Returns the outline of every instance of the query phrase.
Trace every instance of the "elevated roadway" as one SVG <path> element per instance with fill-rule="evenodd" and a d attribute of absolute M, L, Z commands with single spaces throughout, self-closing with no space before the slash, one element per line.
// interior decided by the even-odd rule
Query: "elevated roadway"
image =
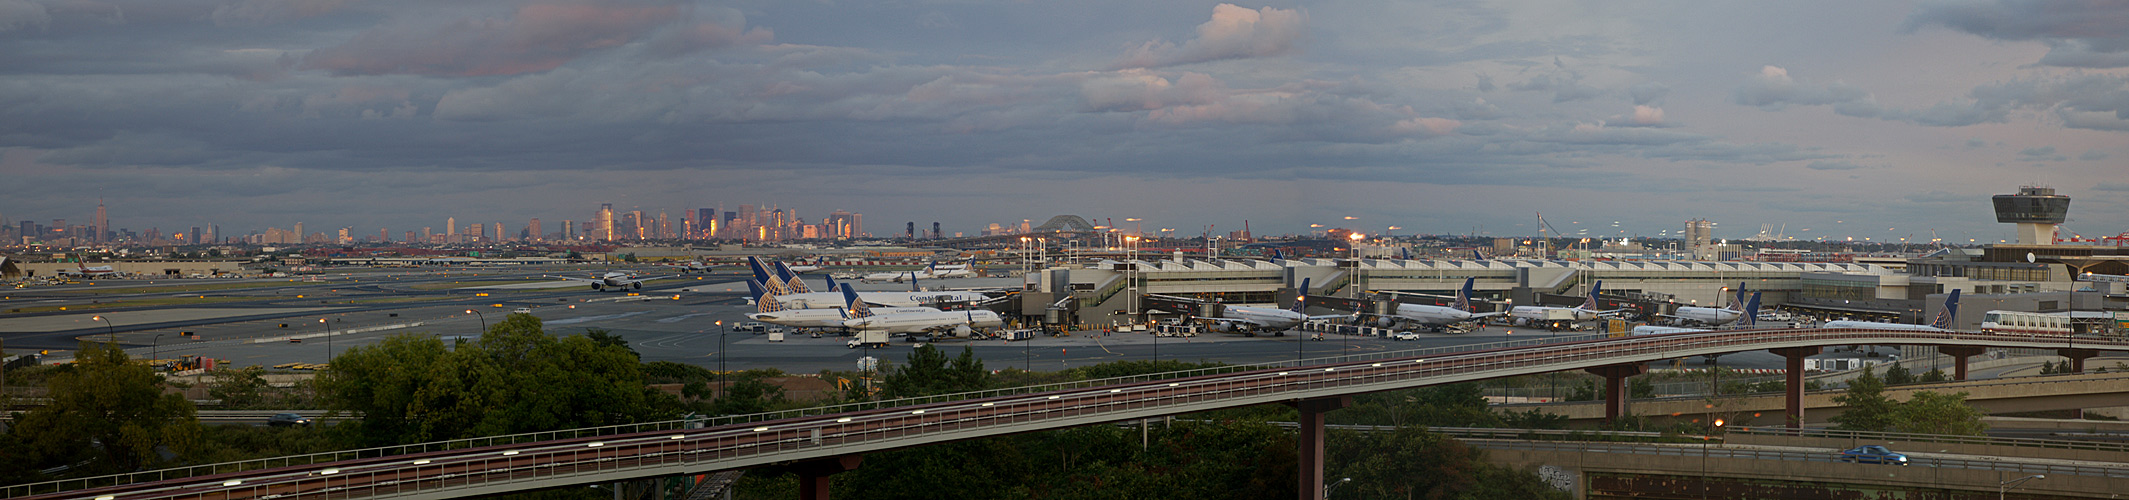
<path fill-rule="evenodd" d="M 2129 399 L 2129 373 L 2092 373 L 2024 377 L 1894 386 L 1885 388 L 1885 395 L 1895 400 L 1907 400 L 1913 392 L 1930 391 L 1941 393 L 1966 392 L 1968 402 L 1988 413 L 2028 412 L 2121 406 Z M 1658 419 L 1707 419 L 1719 417 L 1746 424 L 1770 423 L 1750 420 L 1752 414 L 1781 416 L 1786 409 L 1786 396 L 1780 392 L 1748 395 L 1701 397 L 1684 397 L 1636 400 L 1631 403 L 1631 414 Z M 1502 409 L 1513 411 L 1535 410 L 1568 417 L 1571 422 L 1592 422 L 1606 419 L 1606 401 L 1495 405 Z M 1826 423 L 1842 406 L 1832 400 L 1846 392 L 1838 390 L 1806 391 L 1802 397 L 1806 424 Z"/>
<path fill-rule="evenodd" d="M 1395 352 L 1282 365 L 1225 368 L 1179 373 L 1179 378 L 1070 384 L 872 405 L 844 406 L 689 422 L 669 422 L 435 443 L 0 488 L 5 497 L 98 500 L 235 500 L 298 497 L 437 499 L 489 495 L 563 486 L 798 463 L 802 498 L 825 498 L 829 475 L 856 466 L 862 453 L 945 442 L 1272 403 L 1295 404 L 1300 410 L 1301 499 L 1321 496 L 1323 414 L 1344 406 L 1356 394 L 1567 370 L 1611 371 L 1664 359 L 1767 349 L 1794 356 L 1826 346 L 1918 344 L 1974 348 L 2129 350 L 2127 340 L 1969 333 L 1828 329 L 1726 331 L 1529 344 L 1466 352 Z"/>

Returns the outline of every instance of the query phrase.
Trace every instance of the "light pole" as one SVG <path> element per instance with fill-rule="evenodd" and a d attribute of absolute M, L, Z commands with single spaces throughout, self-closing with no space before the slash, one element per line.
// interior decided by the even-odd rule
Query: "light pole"
<path fill-rule="evenodd" d="M 1329 483 L 1323 486 L 1323 497 L 1328 498 L 1333 491 L 1343 484 L 1349 483 L 1352 479 L 1350 477 L 1346 477 L 1339 480 Z"/>
<path fill-rule="evenodd" d="M 2035 474 L 2008 481 L 1999 482 L 1999 500 L 2003 500 L 2006 495 L 2007 491 L 2016 487 L 2021 483 L 2029 480 L 2038 479 L 2045 479 L 2046 475 Z"/>
<path fill-rule="evenodd" d="M 333 343 L 333 338 L 330 325 L 331 325 L 327 318 L 322 318 L 318 321 L 325 326 L 325 338 L 327 339 L 328 347 L 328 356 L 326 361 L 329 365 L 334 354 Z"/>
<path fill-rule="evenodd" d="M 91 318 L 95 320 L 100 320 L 106 323 L 107 327 L 107 332 L 109 336 L 109 342 L 115 346 L 116 345 L 115 330 L 108 318 L 98 315 Z"/>
<path fill-rule="evenodd" d="M 726 365 L 726 338 L 728 334 L 728 329 L 721 320 L 715 322 L 720 328 L 720 344 L 718 353 L 719 359 L 718 382 L 718 388 L 713 399 L 717 399 L 721 400 L 721 395 L 724 390 Z"/>
<path fill-rule="evenodd" d="M 151 351 L 151 357 L 149 361 L 152 369 L 159 358 L 159 338 L 164 334 L 158 333 L 153 336 Z"/>
<path fill-rule="evenodd" d="M 1708 496 L 1707 462 L 1708 450 L 1711 440 L 1711 436 L 1702 436 L 1703 442 L 1703 450 L 1701 464 L 1701 473 L 1698 479 L 1702 487 L 1701 497 L 1704 499 Z M 1724 421 L 1720 419 L 1713 420 L 1714 430 L 1719 430 L 1724 426 Z"/>
<path fill-rule="evenodd" d="M 477 310 L 471 309 L 466 309 L 467 313 L 475 314 L 480 320 L 481 326 L 481 333 L 485 334 L 487 329 L 484 314 Z"/>

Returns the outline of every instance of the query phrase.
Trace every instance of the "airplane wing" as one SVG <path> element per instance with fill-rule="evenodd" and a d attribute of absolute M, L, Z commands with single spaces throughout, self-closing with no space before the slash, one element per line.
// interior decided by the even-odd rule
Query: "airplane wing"
<path fill-rule="evenodd" d="M 1315 315 L 1307 316 L 1307 320 L 1326 320 L 1349 319 L 1354 318 L 1355 314 L 1334 314 L 1330 315 Z"/>
<path fill-rule="evenodd" d="M 656 277 L 637 279 L 632 278 L 623 280 L 623 284 L 646 282 L 655 280 L 672 278 L 674 276 L 659 276 Z"/>
<path fill-rule="evenodd" d="M 604 283 L 604 279 L 594 278 L 583 278 L 564 276 L 547 276 L 550 277 L 573 281 L 592 282 Z"/>

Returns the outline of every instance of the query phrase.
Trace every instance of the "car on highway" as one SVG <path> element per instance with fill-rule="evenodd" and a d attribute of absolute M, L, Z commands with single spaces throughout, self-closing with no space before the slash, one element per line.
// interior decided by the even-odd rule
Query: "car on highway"
<path fill-rule="evenodd" d="M 275 427 L 298 426 L 302 426 L 309 427 L 312 423 L 312 419 L 293 413 L 278 413 L 267 418 L 267 425 Z"/>
<path fill-rule="evenodd" d="M 1873 445 L 1866 445 L 1842 451 L 1840 459 L 1844 462 L 1856 463 L 1895 464 L 1906 467 L 1909 463 L 1907 455 L 1892 451 L 1883 446 Z"/>
<path fill-rule="evenodd" d="M 532 309 L 528 307 L 519 307 L 514 310 L 513 313 L 518 314 L 532 314 Z"/>

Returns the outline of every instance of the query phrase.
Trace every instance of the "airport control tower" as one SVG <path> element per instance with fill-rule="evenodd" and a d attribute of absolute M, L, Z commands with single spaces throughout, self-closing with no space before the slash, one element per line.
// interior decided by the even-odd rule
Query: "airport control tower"
<path fill-rule="evenodd" d="M 1992 199 L 1997 218 L 2000 223 L 2014 223 L 2018 225 L 2018 245 L 2048 245 L 2053 243 L 2055 226 L 2065 221 L 2070 201 L 2068 196 L 2056 194 L 2054 188 L 2031 186 L 2020 187 L 2017 194 L 1994 195 Z"/>

